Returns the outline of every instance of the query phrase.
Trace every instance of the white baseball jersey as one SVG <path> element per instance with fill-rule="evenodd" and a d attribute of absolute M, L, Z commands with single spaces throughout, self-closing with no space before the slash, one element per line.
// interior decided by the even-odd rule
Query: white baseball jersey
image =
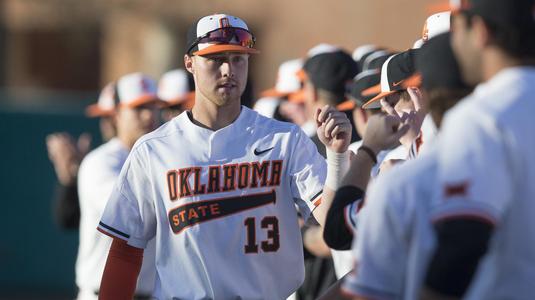
<path fill-rule="evenodd" d="M 112 192 L 114 184 L 118 178 L 122 167 L 128 155 L 128 151 L 116 137 L 87 154 L 81 164 L 78 175 L 78 190 L 81 212 L 78 254 L 76 264 L 76 284 L 80 290 L 78 299 L 97 299 L 96 293 L 99 289 L 102 276 L 111 244 L 112 239 L 101 234 L 96 229 L 107 202 Z M 151 243 L 144 255 L 143 265 L 139 278 L 136 293 L 150 295 L 153 289 L 155 278 L 154 253 L 154 243 Z"/>
<path fill-rule="evenodd" d="M 154 296 L 159 299 L 285 299 L 303 283 L 304 275 L 302 243 L 295 203 L 306 219 L 320 201 L 326 173 L 326 162 L 309 138 L 296 126 L 264 117 L 243 106 L 239 117 L 231 124 L 216 132 L 196 125 L 191 120 L 188 112 L 183 113 L 157 130 L 141 138 L 134 147 L 124 167 L 101 220 L 98 230 L 127 241 L 132 246 L 144 248 L 149 239 L 156 237 L 156 262 L 158 275 Z"/>
<path fill-rule="evenodd" d="M 417 299 L 426 267 L 426 263 L 432 251 L 435 242 L 433 229 L 429 219 L 432 204 L 430 200 L 438 185 L 436 181 L 436 162 L 434 150 L 418 158 L 407 162 L 378 177 L 368 188 L 366 204 L 359 213 L 359 222 L 353 243 L 353 253 L 355 257 L 355 270 L 343 283 L 343 290 L 351 295 L 368 297 L 372 299 Z"/>
<path fill-rule="evenodd" d="M 535 67 L 519 67 L 503 70 L 487 82 L 479 86 L 471 97 L 465 100 L 445 116 L 442 135 L 439 139 L 440 151 L 438 172 L 441 186 L 441 197 L 433 214 L 433 221 L 454 217 L 478 218 L 494 224 L 495 228 L 487 254 L 481 261 L 466 298 L 471 299 L 532 299 L 535 294 L 534 280 L 535 276 L 535 143 Z"/>

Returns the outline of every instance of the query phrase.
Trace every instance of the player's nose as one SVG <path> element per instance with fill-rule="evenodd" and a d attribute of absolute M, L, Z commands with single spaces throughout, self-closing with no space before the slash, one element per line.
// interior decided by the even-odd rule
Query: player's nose
<path fill-rule="evenodd" d="M 223 77 L 232 77 L 234 76 L 232 64 L 230 60 L 230 58 L 228 58 L 221 64 L 220 69 L 221 73 Z"/>

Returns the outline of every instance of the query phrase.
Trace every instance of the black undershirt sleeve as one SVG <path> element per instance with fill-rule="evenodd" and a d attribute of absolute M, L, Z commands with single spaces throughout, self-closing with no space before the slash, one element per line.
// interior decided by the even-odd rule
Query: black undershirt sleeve
<path fill-rule="evenodd" d="M 337 250 L 347 250 L 351 248 L 353 237 L 353 233 L 346 225 L 344 213 L 344 208 L 352 203 L 363 199 L 365 192 L 354 186 L 343 186 L 337 190 L 331 206 L 327 214 L 327 216 L 323 236 L 326 243 L 330 248 Z"/>
<path fill-rule="evenodd" d="M 74 184 L 66 186 L 57 183 L 53 201 L 55 219 L 57 223 L 61 228 L 66 229 L 78 229 L 80 220 L 80 212 L 79 199 L 78 197 L 76 179 Z"/>
<path fill-rule="evenodd" d="M 427 288 L 442 295 L 456 297 L 462 297 L 467 290 L 478 266 L 480 260 L 487 251 L 489 242 L 493 229 L 493 225 L 487 222 L 481 220 L 464 218 L 457 218 L 443 220 L 435 223 L 435 229 L 437 240 L 437 248 L 430 261 L 425 279 L 425 284 Z"/>

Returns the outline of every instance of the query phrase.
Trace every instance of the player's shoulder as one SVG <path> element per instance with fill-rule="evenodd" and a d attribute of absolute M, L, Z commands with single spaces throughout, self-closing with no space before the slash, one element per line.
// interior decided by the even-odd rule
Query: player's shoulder
<path fill-rule="evenodd" d="M 128 150 L 122 144 L 118 138 L 113 138 L 105 143 L 99 146 L 87 154 L 82 161 L 80 167 L 80 173 L 90 172 L 97 171 L 102 171 L 122 165 L 122 164 L 128 155 Z"/>
<path fill-rule="evenodd" d="M 399 199 L 403 201 L 407 194 L 416 195 L 421 191 L 418 190 L 427 188 L 433 181 L 433 179 L 436 174 L 436 168 L 437 160 L 436 151 L 432 150 L 421 155 L 415 159 L 406 161 L 382 174 L 381 173 L 370 186 L 369 191 L 371 193 L 380 194 L 389 199 Z"/>
<path fill-rule="evenodd" d="M 137 140 L 132 149 L 132 153 L 136 153 L 145 148 L 150 148 L 154 144 L 160 141 L 167 139 L 175 139 L 181 135 L 185 131 L 181 128 L 180 124 L 184 122 L 184 118 L 187 118 L 186 112 L 184 112 L 167 122 L 163 124 L 155 130 L 144 135 Z"/>
<path fill-rule="evenodd" d="M 415 159 L 407 161 L 402 164 L 391 169 L 387 172 L 378 176 L 370 185 L 367 192 L 367 199 L 366 205 L 369 211 L 377 211 L 388 212 L 389 217 L 396 220 L 400 225 L 404 226 L 410 223 L 417 209 L 429 206 L 423 202 L 429 201 L 434 191 L 434 179 L 436 175 L 436 159 L 434 151 L 429 151 Z"/>
<path fill-rule="evenodd" d="M 94 149 L 87 154 L 82 161 L 82 163 L 89 164 L 100 163 L 121 156 L 122 156 L 129 151 L 123 146 L 118 138 L 115 137 L 110 140 Z"/>

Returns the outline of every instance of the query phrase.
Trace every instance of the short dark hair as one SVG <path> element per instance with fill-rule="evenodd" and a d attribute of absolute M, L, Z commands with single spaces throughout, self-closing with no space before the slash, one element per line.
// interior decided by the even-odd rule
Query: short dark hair
<path fill-rule="evenodd" d="M 519 26 L 499 24 L 491 21 L 484 17 L 476 15 L 467 11 L 462 11 L 461 13 L 465 18 L 467 27 L 470 28 L 473 24 L 473 18 L 477 16 L 481 18 L 491 33 L 492 35 L 492 43 L 501 49 L 507 54 L 512 57 L 532 64 L 535 63 L 535 37 L 535 26 Z"/>
<path fill-rule="evenodd" d="M 472 89 L 470 88 L 458 88 L 454 89 L 445 87 L 438 88 L 434 88 L 427 91 L 428 96 L 429 100 L 429 111 L 435 124 L 440 127 L 444 114 L 451 108 L 456 105 L 459 101 L 471 93 Z"/>
<path fill-rule="evenodd" d="M 345 93 L 341 92 L 328 91 L 328 90 L 320 88 L 314 87 L 316 90 L 320 98 L 324 100 L 329 105 L 335 106 L 345 101 Z"/>

